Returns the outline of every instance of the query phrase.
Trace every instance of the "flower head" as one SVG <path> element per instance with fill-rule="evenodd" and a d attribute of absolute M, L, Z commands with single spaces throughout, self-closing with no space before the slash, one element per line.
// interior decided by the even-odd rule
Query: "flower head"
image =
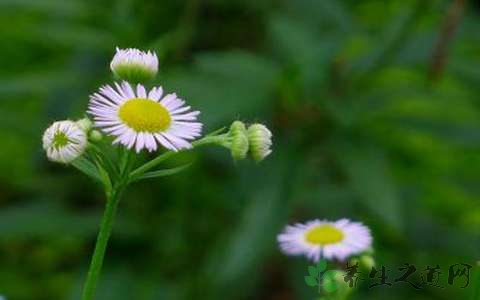
<path fill-rule="evenodd" d="M 110 65 L 112 72 L 119 78 L 134 83 L 139 83 L 147 81 L 153 78 L 156 74 L 158 70 L 158 59 L 155 53 L 149 52 L 151 51 L 145 52 L 133 48 L 123 49 L 116 48 L 116 53 L 113 58 Z"/>
<path fill-rule="evenodd" d="M 56 162 L 65 163 L 69 163 L 71 162 L 83 154 L 87 145 L 87 138 L 86 134 L 75 122 L 68 120 L 53 123 L 45 132 L 43 136 L 43 147 L 46 152 L 49 159 Z"/>
<path fill-rule="evenodd" d="M 94 124 L 107 134 L 115 136 L 114 144 L 119 143 L 130 149 L 134 147 L 138 153 L 143 149 L 150 151 L 157 150 L 159 144 L 168 149 L 175 151 L 186 148 L 191 148 L 189 141 L 201 135 L 202 124 L 196 121 L 200 111 L 191 111 L 189 106 L 184 106 L 185 102 L 177 97 L 174 93 L 163 96 L 163 89 L 159 87 L 154 88 L 147 92 L 143 85 L 138 84 L 135 89 L 129 83 L 124 81 L 120 84 L 115 83 L 115 87 L 108 85 L 101 87 L 98 92 L 91 96 L 88 111 L 94 118 Z"/>
<path fill-rule="evenodd" d="M 333 222 L 322 220 L 316 220 L 310 221 L 304 224 L 301 223 L 286 227 L 283 233 L 279 234 L 277 238 L 281 249 L 286 255 L 303 255 L 316 262 L 323 258 L 331 260 L 337 260 L 344 261 L 350 256 L 362 253 L 370 248 L 372 243 L 372 238 L 369 229 L 361 223 L 353 222 L 347 219 L 343 219 Z"/>
<path fill-rule="evenodd" d="M 229 133 L 231 137 L 231 143 L 230 148 L 232 156 L 234 160 L 238 160 L 245 159 L 249 149 L 249 144 L 247 135 L 247 131 L 244 123 L 240 121 L 234 121 L 231 126 Z"/>
<path fill-rule="evenodd" d="M 272 152 L 270 148 L 272 144 L 272 135 L 269 129 L 265 126 L 261 124 L 252 124 L 248 129 L 248 136 L 250 151 L 253 159 L 258 162 L 262 160 Z"/>

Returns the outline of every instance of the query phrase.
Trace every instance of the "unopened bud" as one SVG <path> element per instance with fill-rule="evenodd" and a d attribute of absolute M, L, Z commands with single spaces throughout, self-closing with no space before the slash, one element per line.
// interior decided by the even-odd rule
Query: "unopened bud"
<path fill-rule="evenodd" d="M 232 123 L 230 128 L 231 144 L 230 148 L 232 157 L 236 160 L 240 160 L 245 159 L 249 149 L 249 144 L 246 127 L 242 121 L 236 121 Z"/>
<path fill-rule="evenodd" d="M 253 159 L 258 162 L 262 160 L 272 152 L 270 148 L 272 145 L 272 134 L 269 129 L 265 126 L 261 124 L 252 124 L 248 129 L 248 138 L 250 150 Z"/>
<path fill-rule="evenodd" d="M 113 58 L 110 65 L 112 71 L 117 78 L 128 81 L 132 83 L 144 83 L 154 78 L 158 70 L 158 59 L 155 53 L 150 51 L 146 52 L 134 48 L 122 49 L 116 48 L 116 53 Z"/>
<path fill-rule="evenodd" d="M 82 130 L 86 132 L 90 131 L 93 125 L 89 118 L 84 118 L 77 121 L 76 122 L 76 123 Z"/>
<path fill-rule="evenodd" d="M 99 141 L 103 139 L 103 136 L 101 132 L 97 130 L 92 130 L 89 135 L 90 140 L 95 141 Z"/>

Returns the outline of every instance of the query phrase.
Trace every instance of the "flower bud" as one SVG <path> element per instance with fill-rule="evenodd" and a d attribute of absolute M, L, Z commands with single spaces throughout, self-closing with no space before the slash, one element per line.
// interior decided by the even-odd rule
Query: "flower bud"
<path fill-rule="evenodd" d="M 101 141 L 103 138 L 103 136 L 101 132 L 97 130 L 92 130 L 89 135 L 90 140 L 94 141 L 95 142 Z"/>
<path fill-rule="evenodd" d="M 375 261 L 373 257 L 369 252 L 370 251 L 367 251 L 360 255 L 350 259 L 348 263 L 351 265 L 359 264 L 359 268 L 366 271 L 370 271 L 375 265 Z"/>
<path fill-rule="evenodd" d="M 123 49 L 116 48 L 116 53 L 113 58 L 110 65 L 112 71 L 117 78 L 133 83 L 144 83 L 154 78 L 158 70 L 158 59 L 155 53 L 149 52 L 151 51 L 145 52 L 133 48 Z"/>
<path fill-rule="evenodd" d="M 253 159 L 258 162 L 262 160 L 272 152 L 270 148 L 272 144 L 272 135 L 269 129 L 265 126 L 261 124 L 254 124 L 249 127 L 247 132 L 250 152 Z"/>
<path fill-rule="evenodd" d="M 77 121 L 76 122 L 76 123 L 83 131 L 88 132 L 90 131 L 93 125 L 93 123 L 88 118 L 84 118 Z"/>
<path fill-rule="evenodd" d="M 232 157 L 236 160 L 241 160 L 246 158 L 247 153 L 249 149 L 249 145 L 246 128 L 243 122 L 239 121 L 234 121 L 231 126 L 230 129 L 231 144 L 230 148 Z"/>
<path fill-rule="evenodd" d="M 375 266 L 375 262 L 374 258 L 370 255 L 363 255 L 359 258 L 360 264 L 360 266 L 365 269 L 370 270 Z"/>
<path fill-rule="evenodd" d="M 76 124 L 78 123 L 68 120 L 53 123 L 45 132 L 42 139 L 43 143 L 43 147 L 46 152 L 48 159 L 52 161 L 68 164 L 83 154 L 87 145 L 87 139 L 85 131 Z"/>

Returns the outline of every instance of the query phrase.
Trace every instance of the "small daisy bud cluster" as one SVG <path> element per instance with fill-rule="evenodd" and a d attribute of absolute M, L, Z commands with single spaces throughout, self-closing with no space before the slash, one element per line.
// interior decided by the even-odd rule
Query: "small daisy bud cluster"
<path fill-rule="evenodd" d="M 79 127 L 87 133 L 90 140 L 95 141 L 100 141 L 103 137 L 102 133 L 100 131 L 93 129 L 93 122 L 88 118 L 85 118 L 81 119 L 76 122 Z"/>
<path fill-rule="evenodd" d="M 134 48 L 122 49 L 117 48 L 116 53 L 111 62 L 110 67 L 115 76 L 120 79 L 133 83 L 144 83 L 154 78 L 158 70 L 158 59 L 155 53 L 142 51 Z"/>
<path fill-rule="evenodd" d="M 246 159 L 248 153 L 257 162 L 261 161 L 271 153 L 272 139 L 272 135 L 270 131 L 266 126 L 257 123 L 250 125 L 247 129 L 244 123 L 240 121 L 234 121 L 231 126 L 228 134 L 231 141 L 229 147 L 234 160 Z"/>
<path fill-rule="evenodd" d="M 200 111 L 194 109 L 176 93 L 169 93 L 161 86 L 146 86 L 147 82 L 155 77 L 158 71 L 158 59 L 155 53 L 131 48 L 117 50 L 109 66 L 118 81 L 103 85 L 90 95 L 87 111 L 88 117 L 77 121 L 67 120 L 55 122 L 44 132 L 42 140 L 48 159 L 59 163 L 70 164 L 102 185 L 107 199 L 106 209 L 83 291 L 82 299 L 89 300 L 93 299 L 102 263 L 112 226 L 112 222 L 121 192 L 134 182 L 178 173 L 188 165 L 167 169 L 163 168 L 161 163 L 182 151 L 193 149 L 201 145 L 218 145 L 230 149 L 232 156 L 236 161 L 250 156 L 257 162 L 262 160 L 271 153 L 272 134 L 263 124 L 253 124 L 247 128 L 244 123 L 237 121 L 232 123 L 228 132 L 224 132 L 224 128 L 202 137 L 203 124 L 199 120 Z M 137 156 L 142 151 L 154 152 L 159 151 L 159 155 Z"/>

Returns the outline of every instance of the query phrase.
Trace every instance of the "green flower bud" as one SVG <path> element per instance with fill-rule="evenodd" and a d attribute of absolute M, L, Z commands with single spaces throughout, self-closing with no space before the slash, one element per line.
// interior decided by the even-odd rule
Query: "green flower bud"
<path fill-rule="evenodd" d="M 370 270 L 375 266 L 375 262 L 374 258 L 370 255 L 363 255 L 359 258 L 360 266 L 363 268 Z"/>
<path fill-rule="evenodd" d="M 103 136 L 101 132 L 97 130 L 92 130 L 89 135 L 90 140 L 95 141 L 99 141 L 103 139 Z"/>
<path fill-rule="evenodd" d="M 241 160 L 246 158 L 249 148 L 249 143 L 247 135 L 247 131 L 245 126 L 243 122 L 239 121 L 232 122 L 230 129 L 229 134 L 231 138 L 231 143 L 230 148 L 232 157 L 236 160 Z"/>
<path fill-rule="evenodd" d="M 360 268 L 365 271 L 370 271 L 375 265 L 375 261 L 373 257 L 370 253 L 372 251 L 367 251 L 365 252 L 359 256 L 351 258 L 348 262 L 350 265 L 354 265 L 358 263 Z"/>
<path fill-rule="evenodd" d="M 90 131 L 93 125 L 89 118 L 84 118 L 77 121 L 76 122 L 76 123 L 82 130 L 86 132 Z"/>
<path fill-rule="evenodd" d="M 247 132 L 250 150 L 251 155 L 254 160 L 258 162 L 261 161 L 273 151 L 269 148 L 272 146 L 272 135 L 269 129 L 265 126 L 261 124 L 254 124 L 249 127 Z"/>

